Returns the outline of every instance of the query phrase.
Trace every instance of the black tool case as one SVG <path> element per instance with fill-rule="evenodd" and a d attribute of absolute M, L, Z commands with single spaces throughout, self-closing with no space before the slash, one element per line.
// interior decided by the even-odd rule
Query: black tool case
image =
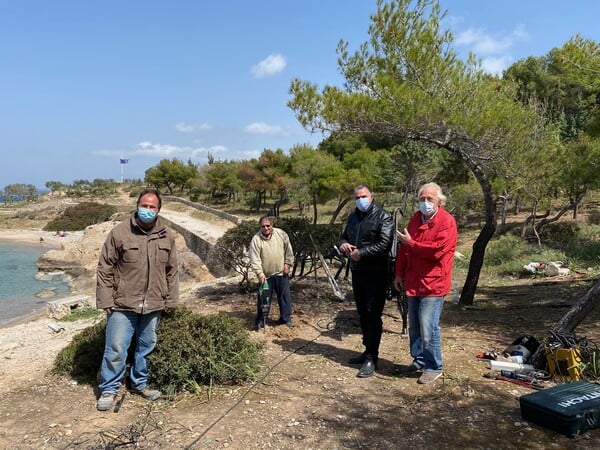
<path fill-rule="evenodd" d="M 581 381 L 564 384 L 519 397 L 522 419 L 551 429 L 568 436 L 575 436 L 586 430 L 600 426 L 600 384 Z"/>

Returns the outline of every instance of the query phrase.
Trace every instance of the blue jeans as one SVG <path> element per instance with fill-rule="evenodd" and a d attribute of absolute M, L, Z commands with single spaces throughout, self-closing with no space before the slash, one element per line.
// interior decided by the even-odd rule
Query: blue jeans
<path fill-rule="evenodd" d="M 160 311 L 142 315 L 131 311 L 113 311 L 107 316 L 106 340 L 100 375 L 101 379 L 99 389 L 101 393 L 116 393 L 119 389 L 126 370 L 128 351 L 133 337 L 134 340 L 134 352 L 130 370 L 130 380 L 132 389 L 143 390 L 148 385 L 148 372 L 147 357 L 154 349 L 157 341 L 156 330 L 160 321 L 161 313 Z"/>
<path fill-rule="evenodd" d="M 408 313 L 409 331 L 410 351 L 414 363 L 423 368 L 425 372 L 442 372 L 443 368 L 442 362 L 441 341 L 441 329 L 439 325 L 439 320 L 443 309 L 444 301 L 444 297 L 412 297 L 407 297 L 408 303 Z"/>

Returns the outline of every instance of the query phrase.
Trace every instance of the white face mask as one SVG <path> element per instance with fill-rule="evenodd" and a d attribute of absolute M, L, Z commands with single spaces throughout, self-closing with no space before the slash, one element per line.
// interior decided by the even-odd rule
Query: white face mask
<path fill-rule="evenodd" d="M 435 209 L 433 203 L 424 201 L 426 202 L 419 202 L 419 209 L 424 216 L 429 217 L 433 215 L 435 211 Z"/>
<path fill-rule="evenodd" d="M 362 197 L 355 200 L 356 206 L 361 212 L 366 212 L 369 207 L 371 203 L 369 198 L 367 197 Z"/>

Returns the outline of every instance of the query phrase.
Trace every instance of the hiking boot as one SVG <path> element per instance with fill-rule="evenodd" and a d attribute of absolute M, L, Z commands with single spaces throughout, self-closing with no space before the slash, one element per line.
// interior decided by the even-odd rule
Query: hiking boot
<path fill-rule="evenodd" d="M 421 384 L 425 384 L 430 383 L 436 380 L 440 377 L 442 376 L 442 372 L 425 372 L 418 378 L 417 383 Z"/>
<path fill-rule="evenodd" d="M 263 321 L 256 321 L 254 325 L 254 330 L 257 331 L 264 327 L 265 326 Z"/>
<path fill-rule="evenodd" d="M 134 389 L 133 388 L 132 393 L 139 395 L 145 399 L 150 401 L 154 401 L 158 399 L 162 395 L 161 391 L 147 388 L 145 388 L 141 390 Z"/>
<path fill-rule="evenodd" d="M 285 324 L 287 327 L 292 328 L 294 327 L 294 324 L 291 318 L 288 322 L 285 322 Z"/>
<path fill-rule="evenodd" d="M 100 395 L 100 396 L 97 401 L 97 405 L 96 406 L 98 411 L 106 411 L 112 408 L 113 403 L 115 399 L 116 393 L 105 392 Z"/>

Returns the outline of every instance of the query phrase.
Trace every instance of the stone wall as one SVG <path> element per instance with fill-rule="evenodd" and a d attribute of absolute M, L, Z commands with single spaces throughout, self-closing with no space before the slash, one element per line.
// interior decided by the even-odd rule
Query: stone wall
<path fill-rule="evenodd" d="M 184 239 L 188 248 L 199 257 L 206 263 L 209 253 L 213 245 L 212 243 L 195 234 L 187 229 L 179 225 L 168 220 L 163 217 L 162 220 L 168 223 L 171 228 L 183 236 Z"/>

